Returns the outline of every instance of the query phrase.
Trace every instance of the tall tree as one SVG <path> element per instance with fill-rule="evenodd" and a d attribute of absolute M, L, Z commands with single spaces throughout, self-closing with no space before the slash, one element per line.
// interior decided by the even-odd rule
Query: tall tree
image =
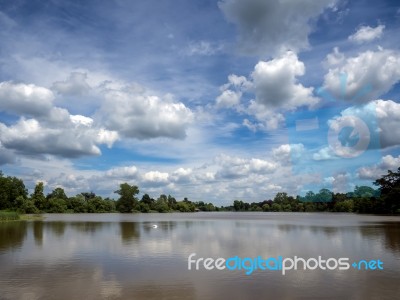
<path fill-rule="evenodd" d="M 53 198 L 61 199 L 66 200 L 68 199 L 63 188 L 57 187 L 59 188 L 54 189 L 51 193 L 48 194 L 46 198 L 48 199 Z"/>
<path fill-rule="evenodd" d="M 41 211 L 45 211 L 47 208 L 47 202 L 43 192 L 44 188 L 44 186 L 43 182 L 38 182 L 35 187 L 34 192 L 31 196 L 32 200 L 33 201 L 35 206 Z"/>
<path fill-rule="evenodd" d="M 134 209 L 138 207 L 138 199 L 134 196 L 139 193 L 139 191 L 138 187 L 134 185 L 130 185 L 127 183 L 122 183 L 119 190 L 118 190 L 114 192 L 120 195 L 120 197 L 116 203 L 116 207 L 119 212 L 126 213 L 132 212 Z"/>
<path fill-rule="evenodd" d="M 394 172 L 389 169 L 388 173 L 381 178 L 376 180 L 374 184 L 378 186 L 381 193 L 381 197 L 384 202 L 384 206 L 387 213 L 400 213 L 400 166 L 397 171 L 398 172 Z"/>

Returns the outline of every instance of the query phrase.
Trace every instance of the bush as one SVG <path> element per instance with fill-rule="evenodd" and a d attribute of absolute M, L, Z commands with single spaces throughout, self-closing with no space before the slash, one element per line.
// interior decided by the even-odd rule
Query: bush
<path fill-rule="evenodd" d="M 20 215 L 16 212 L 0 211 L 0 221 L 5 221 L 18 220 L 20 219 Z"/>

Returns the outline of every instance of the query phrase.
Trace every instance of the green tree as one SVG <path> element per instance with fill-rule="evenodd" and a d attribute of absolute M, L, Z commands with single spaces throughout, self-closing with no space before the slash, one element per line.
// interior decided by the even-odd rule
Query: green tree
<path fill-rule="evenodd" d="M 116 207 L 118 211 L 124 213 L 128 213 L 133 212 L 133 211 L 137 206 L 138 208 L 138 199 L 134 196 L 139 193 L 139 191 L 138 187 L 134 185 L 130 185 L 127 183 L 122 183 L 119 190 L 118 190 L 114 192 L 121 196 L 120 197 L 116 203 Z"/>
<path fill-rule="evenodd" d="M 43 182 L 38 182 L 35 187 L 34 192 L 31 196 L 31 198 L 36 207 L 42 212 L 46 211 L 48 207 L 48 204 L 45 197 L 43 192 L 44 188 L 44 186 Z"/>
<path fill-rule="evenodd" d="M 159 212 L 168 212 L 170 210 L 169 207 L 168 203 L 168 199 L 166 195 L 162 194 L 157 200 L 155 204 L 155 209 Z"/>
<path fill-rule="evenodd" d="M 81 194 L 79 194 L 74 197 L 72 197 L 68 198 L 66 202 L 67 204 L 67 209 L 74 212 L 75 213 L 86 213 L 87 211 L 87 204 L 83 195 Z"/>
<path fill-rule="evenodd" d="M 274 202 L 271 207 L 271 211 L 276 212 L 282 211 L 282 206 L 278 203 Z"/>
<path fill-rule="evenodd" d="M 5 177 L 0 170 L 0 209 L 14 209 L 19 208 L 15 200 L 20 196 L 26 199 L 28 194 L 28 192 L 22 180 L 15 177 Z"/>
<path fill-rule="evenodd" d="M 379 188 L 384 205 L 385 212 L 390 213 L 400 213 L 400 166 L 396 172 L 389 170 L 388 173 L 381 178 L 376 180 L 373 184 L 379 186 Z"/>
<path fill-rule="evenodd" d="M 47 199 L 54 198 L 66 200 L 68 199 L 63 188 L 58 187 L 58 188 L 55 189 L 50 193 L 46 196 Z"/>
<path fill-rule="evenodd" d="M 22 196 L 18 196 L 16 200 L 16 203 L 17 211 L 21 213 L 25 213 L 30 214 L 38 213 L 39 211 L 34 204 L 32 200 L 25 198 Z"/>
<path fill-rule="evenodd" d="M 52 213 L 66 213 L 67 211 L 67 204 L 65 200 L 64 199 L 56 198 L 51 198 L 48 200 L 47 207 L 47 212 Z"/>
<path fill-rule="evenodd" d="M 323 188 L 325 189 L 321 189 L 315 196 L 315 202 L 323 202 L 325 203 L 333 201 L 332 200 L 333 194 L 330 190 Z"/>

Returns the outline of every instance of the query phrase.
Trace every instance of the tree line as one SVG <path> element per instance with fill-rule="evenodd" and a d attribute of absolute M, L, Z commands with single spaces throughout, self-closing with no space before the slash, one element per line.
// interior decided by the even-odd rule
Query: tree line
<path fill-rule="evenodd" d="M 92 192 L 83 192 L 72 197 L 68 197 L 63 189 L 59 187 L 46 195 L 44 193 L 44 185 L 42 181 L 37 183 L 32 194 L 28 196 L 28 191 L 25 186 L 23 180 L 16 177 L 6 176 L 0 171 L 0 210 L 14 211 L 31 214 L 40 213 L 98 213 L 119 212 L 123 213 L 138 212 L 148 213 L 149 212 L 176 212 L 212 211 L 219 210 L 211 203 L 206 203 L 202 201 L 197 202 L 193 202 L 185 198 L 180 202 L 170 195 L 161 195 L 156 199 L 151 198 L 148 194 L 144 194 L 140 200 L 137 196 L 139 193 L 139 187 L 125 183 L 120 184 L 119 189 L 115 192 L 120 198 L 116 200 L 102 197 Z"/>
<path fill-rule="evenodd" d="M 334 193 L 327 189 L 322 189 L 317 193 L 310 191 L 304 196 L 290 196 L 284 192 L 277 193 L 274 199 L 250 203 L 239 200 L 234 200 L 233 205 L 217 207 L 212 204 L 201 201 L 194 202 L 185 198 L 179 202 L 172 195 L 161 194 L 157 199 L 151 198 L 148 194 L 144 194 L 140 200 L 137 196 L 140 190 L 137 186 L 126 183 L 120 184 L 119 189 L 113 192 L 120 196 L 117 200 L 101 197 L 92 192 L 84 192 L 72 197 L 68 197 L 60 186 L 45 196 L 43 182 L 38 182 L 35 187 L 33 193 L 29 195 L 23 181 L 17 177 L 5 176 L 0 170 L 0 210 L 16 211 L 22 213 L 95 213 L 118 212 L 124 213 L 141 212 L 145 213 L 152 212 L 184 212 L 207 211 L 261 211 L 284 212 L 348 212 L 365 213 L 396 214 L 400 213 L 400 167 L 396 172 L 391 171 L 374 182 L 378 189 L 367 186 L 356 186 L 353 192 L 345 193 Z"/>
<path fill-rule="evenodd" d="M 346 193 L 334 193 L 327 189 L 321 189 L 317 194 L 311 191 L 307 192 L 305 196 L 299 196 L 293 197 L 284 192 L 277 193 L 274 199 L 260 202 L 247 203 L 240 200 L 235 200 L 231 209 L 235 211 L 261 211 L 284 212 L 346 212 L 365 213 L 388 214 L 400 214 L 400 168 L 394 172 L 389 170 L 387 174 L 373 182 L 377 189 L 367 186 L 356 186 L 354 191 Z"/>

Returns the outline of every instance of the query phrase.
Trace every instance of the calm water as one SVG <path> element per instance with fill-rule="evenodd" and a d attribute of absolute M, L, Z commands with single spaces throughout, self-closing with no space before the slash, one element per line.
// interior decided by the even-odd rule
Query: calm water
<path fill-rule="evenodd" d="M 103 214 L 45 215 L 45 221 L 9 222 L 0 224 L 0 299 L 258 299 L 400 299 L 400 217 L 365 216 L 341 214 L 251 213 L 196 213 L 192 214 L 137 214 L 133 215 Z M 362 259 L 380 259 L 384 264 L 384 270 L 293 270 L 282 276 L 281 271 L 259 270 L 248 276 L 243 271 L 215 270 L 188 270 L 188 255 L 194 252 L 200 257 L 265 257 L 317 257 L 330 258 L 349 257 L 351 262 Z M 152 228 L 155 223 L 159 228 Z"/>

